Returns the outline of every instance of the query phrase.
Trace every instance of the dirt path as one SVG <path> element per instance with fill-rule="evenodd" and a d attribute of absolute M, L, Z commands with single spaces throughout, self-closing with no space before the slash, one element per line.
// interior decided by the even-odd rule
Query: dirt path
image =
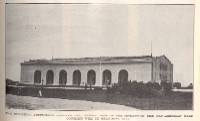
<path fill-rule="evenodd" d="M 52 109 L 71 110 L 137 110 L 137 109 L 130 107 L 122 105 L 111 104 L 107 103 L 97 102 L 88 101 L 80 100 L 73 100 L 54 98 L 43 98 L 24 96 L 19 96 L 7 94 L 6 97 L 6 104 L 8 108 L 27 109 Z"/>

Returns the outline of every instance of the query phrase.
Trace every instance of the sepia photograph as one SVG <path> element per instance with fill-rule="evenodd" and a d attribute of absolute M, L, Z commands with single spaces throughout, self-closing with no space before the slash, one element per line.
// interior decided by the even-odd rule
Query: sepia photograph
<path fill-rule="evenodd" d="M 193 110 L 194 62 L 194 4 L 100 4 L 80 3 L 38 4 L 8 3 L 5 6 L 5 78 L 6 87 L 5 101 L 6 109 L 39 110 L 52 110 L 80 111 L 103 110 L 188 110 Z"/>

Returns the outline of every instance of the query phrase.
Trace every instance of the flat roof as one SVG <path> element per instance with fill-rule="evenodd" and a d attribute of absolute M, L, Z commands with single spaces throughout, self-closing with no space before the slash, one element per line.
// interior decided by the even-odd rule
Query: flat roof
<path fill-rule="evenodd" d="M 119 57 L 92 57 L 76 58 L 60 58 L 46 59 L 30 59 L 29 61 L 25 61 L 20 64 L 23 65 L 42 65 L 51 64 L 49 65 L 60 64 L 58 65 L 63 64 L 71 65 L 80 64 L 107 64 L 124 63 L 150 63 L 157 57 L 147 56 L 121 56 Z"/>

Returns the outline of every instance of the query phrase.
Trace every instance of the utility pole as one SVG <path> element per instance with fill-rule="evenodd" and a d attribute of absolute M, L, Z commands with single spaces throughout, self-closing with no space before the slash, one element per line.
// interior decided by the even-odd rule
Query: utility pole
<path fill-rule="evenodd" d="M 151 42 L 151 58 L 152 56 L 152 40 Z"/>
<path fill-rule="evenodd" d="M 100 63 L 99 72 L 100 70 L 99 75 L 99 81 L 102 82 L 101 77 L 101 61 L 100 59 Z M 102 85 L 102 84 L 101 83 L 101 85 Z"/>
<path fill-rule="evenodd" d="M 52 47 L 52 61 L 53 59 L 53 45 Z"/>

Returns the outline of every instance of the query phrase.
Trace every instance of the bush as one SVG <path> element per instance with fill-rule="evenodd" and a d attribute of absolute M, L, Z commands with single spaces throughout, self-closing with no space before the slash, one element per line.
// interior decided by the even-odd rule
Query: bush
<path fill-rule="evenodd" d="M 134 81 L 129 81 L 129 82 L 117 84 L 115 84 L 111 87 L 110 92 L 113 93 L 120 92 L 118 93 L 123 94 L 130 95 L 140 97 L 152 97 L 157 95 L 156 92 L 157 91 L 161 89 L 161 87 L 158 83 L 154 83 L 150 82 L 146 83 Z"/>
<path fill-rule="evenodd" d="M 114 83 L 110 89 L 109 92 L 112 93 L 116 93 L 120 92 L 121 94 L 120 89 L 120 85 L 115 83 Z"/>
<path fill-rule="evenodd" d="M 177 89 L 181 89 L 181 83 L 179 82 L 175 82 L 173 85 L 173 87 L 176 87 Z"/>
<path fill-rule="evenodd" d="M 193 84 L 191 82 L 188 87 L 188 89 L 193 89 Z"/>
<path fill-rule="evenodd" d="M 161 86 L 163 90 L 165 95 L 170 95 L 172 90 L 172 83 L 171 82 L 163 81 L 161 82 Z"/>
<path fill-rule="evenodd" d="M 6 79 L 6 85 L 15 85 L 19 83 L 19 81 L 14 81 L 10 79 Z"/>
<path fill-rule="evenodd" d="M 158 84 L 160 83 L 154 82 L 150 82 L 150 81 L 146 84 L 147 88 L 151 89 L 160 90 L 161 88 L 162 87 Z"/>
<path fill-rule="evenodd" d="M 94 90 L 102 90 L 102 87 L 94 87 Z"/>

